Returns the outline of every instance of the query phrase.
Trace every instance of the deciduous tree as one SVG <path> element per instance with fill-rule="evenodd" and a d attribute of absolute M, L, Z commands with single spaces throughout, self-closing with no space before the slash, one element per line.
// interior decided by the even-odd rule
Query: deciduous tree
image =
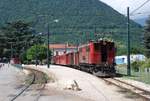
<path fill-rule="evenodd" d="M 42 60 L 47 58 L 47 47 L 42 45 L 36 45 L 38 46 L 35 45 L 33 46 L 29 49 L 27 51 L 26 56 L 28 60 L 36 60 L 36 55 L 37 57 L 37 59 L 41 61 L 42 61 Z M 49 51 L 51 55 L 51 51 L 49 49 Z"/>

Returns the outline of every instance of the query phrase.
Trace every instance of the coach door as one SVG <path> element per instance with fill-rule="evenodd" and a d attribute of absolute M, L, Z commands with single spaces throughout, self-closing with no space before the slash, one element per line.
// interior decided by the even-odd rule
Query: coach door
<path fill-rule="evenodd" d="M 103 62 L 107 62 L 107 58 L 108 56 L 107 51 L 107 47 L 106 42 L 103 42 L 102 46 L 101 44 L 101 61 Z"/>
<path fill-rule="evenodd" d="M 73 53 L 70 54 L 70 60 L 72 66 L 74 64 L 74 60 Z"/>

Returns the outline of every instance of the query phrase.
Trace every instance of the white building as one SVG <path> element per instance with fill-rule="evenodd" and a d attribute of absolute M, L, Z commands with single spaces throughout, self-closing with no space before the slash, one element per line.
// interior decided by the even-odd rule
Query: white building
<path fill-rule="evenodd" d="M 136 54 L 138 55 L 130 55 L 130 58 L 131 62 L 138 61 L 143 61 L 147 58 L 145 56 L 141 54 Z M 127 64 L 127 56 L 125 55 L 121 55 L 123 56 L 117 56 L 115 57 L 116 63 L 117 64 Z"/>

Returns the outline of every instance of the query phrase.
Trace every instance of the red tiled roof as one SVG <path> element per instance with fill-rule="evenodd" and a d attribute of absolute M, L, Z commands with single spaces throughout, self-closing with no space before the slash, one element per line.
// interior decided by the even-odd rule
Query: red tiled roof
<path fill-rule="evenodd" d="M 59 49 L 72 48 L 77 48 L 77 47 L 73 45 L 63 44 L 49 44 L 49 47 L 52 49 Z"/>

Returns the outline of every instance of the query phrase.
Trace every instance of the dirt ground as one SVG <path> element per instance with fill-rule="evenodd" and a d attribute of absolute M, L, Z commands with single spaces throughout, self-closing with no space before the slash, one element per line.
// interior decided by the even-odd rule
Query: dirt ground
<path fill-rule="evenodd" d="M 10 101 L 11 98 L 15 96 L 15 94 L 17 94 L 24 86 L 24 81 L 26 77 L 26 75 L 20 70 L 15 68 L 8 64 L 5 64 L 4 66 L 0 68 L 0 101 Z"/>
<path fill-rule="evenodd" d="M 108 84 L 99 78 L 96 77 L 90 74 L 83 72 L 70 68 L 61 66 L 51 65 L 49 70 L 48 68 L 47 70 L 46 66 L 42 66 L 34 67 L 37 69 L 43 71 L 45 71 L 50 74 L 51 72 L 53 75 L 54 78 L 55 76 L 55 82 L 52 82 L 48 83 L 45 89 L 41 95 L 39 99 L 39 101 L 48 101 L 48 99 L 50 99 L 54 101 L 145 101 L 145 100 L 130 92 L 123 89 L 121 89 L 113 85 Z M 68 89 L 66 90 L 65 88 L 68 82 L 68 81 L 72 81 L 75 80 L 78 84 L 80 89 L 81 89 L 80 91 L 68 90 Z M 34 68 L 33 66 L 30 67 Z"/>
<path fill-rule="evenodd" d="M 47 84 L 46 84 L 45 88 L 41 90 L 40 88 L 42 87 L 41 84 L 35 84 L 30 87 L 24 94 L 19 97 L 16 101 L 63 101 L 145 101 L 133 93 L 132 93 L 123 89 L 121 89 L 113 85 L 109 84 L 98 78 L 90 74 L 76 70 L 71 68 L 60 66 L 51 65 L 49 69 L 46 68 L 46 66 L 40 66 L 36 67 L 32 66 L 30 67 L 36 69 L 43 71 L 49 75 L 52 80 L 48 80 L 51 81 Z M 24 88 L 26 79 L 28 76 L 24 74 L 24 72 L 14 67 L 9 65 L 5 65 L 4 67 L 0 68 L 0 101 L 9 101 Z M 68 87 L 68 85 L 72 84 L 72 81 L 76 81 L 80 90 L 65 89 Z"/>

